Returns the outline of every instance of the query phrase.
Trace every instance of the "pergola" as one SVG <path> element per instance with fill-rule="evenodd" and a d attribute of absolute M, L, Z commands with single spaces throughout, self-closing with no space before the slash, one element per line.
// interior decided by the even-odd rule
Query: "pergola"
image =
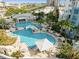
<path fill-rule="evenodd" d="M 26 21 L 30 20 L 31 21 L 35 19 L 35 15 L 34 17 L 31 13 L 26 13 L 22 14 L 17 14 L 12 16 L 13 19 L 17 19 L 17 22 L 22 21 Z"/>

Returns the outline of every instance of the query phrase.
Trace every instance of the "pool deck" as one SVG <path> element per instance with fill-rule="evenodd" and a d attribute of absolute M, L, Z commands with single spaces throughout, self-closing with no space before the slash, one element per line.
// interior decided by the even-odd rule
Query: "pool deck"
<path fill-rule="evenodd" d="M 47 58 L 47 55 L 42 53 L 38 53 L 37 55 L 29 56 L 27 55 L 23 58 L 27 58 L 25 57 L 30 58 Z M 13 50 L 15 51 L 19 49 L 21 44 L 20 39 L 20 37 L 18 35 L 16 43 L 12 45 L 14 48 L 17 48 Z M 50 35 L 55 38 L 56 42 L 56 44 L 54 46 L 56 49 L 57 45 L 57 40 L 58 38 L 52 34 L 47 32 L 43 32 L 46 33 Z M 10 37 L 11 35 L 11 34 L 8 30 L 7 32 L 9 35 Z M 55 50 L 53 53 L 54 55 Z M 14 35 L 14 37 L 15 37 L 15 36 Z"/>
<path fill-rule="evenodd" d="M 39 30 L 37 32 L 37 30 L 34 32 L 32 33 L 40 33 L 40 32 L 42 33 L 46 33 L 54 38 L 55 38 L 56 42 L 57 43 L 53 46 L 57 49 L 56 47 L 58 46 L 58 37 L 54 35 L 49 32 L 48 32 L 45 30 L 46 31 L 42 30 L 43 31 Z M 17 35 L 17 39 L 16 44 L 15 42 L 12 46 L 16 48 L 16 50 L 19 50 L 21 43 L 20 39 L 22 39 L 18 36 Z M 39 57 L 40 59 L 40 56 L 39 55 L 35 55 L 35 56 L 33 55 L 34 56 L 29 56 L 31 59 L 31 57 L 35 57 L 36 56 L 37 59 Z M 22 30 L 26 28 L 21 27 L 18 27 L 17 31 L 18 30 Z M 12 36 L 10 31 L 7 31 L 8 35 L 11 36 Z M 41 54 L 41 57 L 42 57 L 45 56 Z M 24 56 L 27 57 L 27 56 L 28 55 Z M 45 57 L 47 57 L 46 54 Z M 56 52 L 55 50 L 54 52 Z M 16 28 L 16 27 L 15 26 L 15 28 Z M 15 37 L 15 36 L 14 35 L 14 37 Z M 27 45 L 26 44 L 26 46 L 27 46 Z"/>

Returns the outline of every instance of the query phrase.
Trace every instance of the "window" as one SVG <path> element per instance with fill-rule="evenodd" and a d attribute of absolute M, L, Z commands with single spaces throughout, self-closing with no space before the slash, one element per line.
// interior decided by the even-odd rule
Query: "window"
<path fill-rule="evenodd" d="M 70 19 L 71 15 L 70 16 L 69 14 L 68 19 Z"/>
<path fill-rule="evenodd" d="M 71 8 L 70 10 L 70 14 L 72 12 Z"/>
<path fill-rule="evenodd" d="M 78 14 L 79 12 L 79 8 L 75 9 L 74 10 L 74 14 Z"/>
<path fill-rule="evenodd" d="M 73 20 L 72 23 L 72 24 L 76 24 Z"/>
<path fill-rule="evenodd" d="M 72 17 L 72 21 L 74 21 L 74 23 L 77 19 L 77 17 L 73 15 Z"/>

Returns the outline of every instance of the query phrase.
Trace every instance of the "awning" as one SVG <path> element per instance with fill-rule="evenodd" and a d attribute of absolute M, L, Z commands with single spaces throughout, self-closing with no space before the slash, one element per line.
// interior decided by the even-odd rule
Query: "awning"
<path fill-rule="evenodd" d="M 46 39 L 38 40 L 36 43 L 36 44 L 40 51 L 49 51 L 50 48 L 54 46 L 53 45 L 46 37 Z"/>

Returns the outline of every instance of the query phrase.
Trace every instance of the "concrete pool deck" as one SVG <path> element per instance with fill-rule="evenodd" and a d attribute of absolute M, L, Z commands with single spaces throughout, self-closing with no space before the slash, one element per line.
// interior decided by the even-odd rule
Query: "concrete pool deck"
<path fill-rule="evenodd" d="M 27 52 L 29 52 L 30 50 L 29 50 L 25 53 L 25 56 L 23 58 L 47 58 L 48 57 L 46 53 L 45 54 L 37 52 L 39 54 L 33 55 L 32 56 L 27 54 Z M 20 48 L 24 50 L 22 47 L 24 47 L 25 48 L 25 45 L 21 45 L 21 42 L 20 42 L 20 37 L 17 37 L 18 40 L 16 42 L 15 44 L 12 45 L 13 47 L 17 49 L 14 49 L 13 51 L 17 51 Z M 57 48 L 56 48 L 58 46 L 54 45 L 54 47 L 55 49 L 53 51 L 52 55 L 54 55 L 54 53 L 56 53 L 57 50 Z M 11 37 L 11 34 L 8 32 Z M 55 37 L 54 35 L 53 37 Z M 53 47 L 51 49 L 53 49 Z M 51 34 L 49 33 L 51 35 Z M 26 47 L 26 48 L 28 48 Z M 13 36 L 14 37 L 14 36 Z M 16 36 L 15 36 L 16 37 Z M 27 46 L 27 45 L 26 45 Z M 8 46 L 7 46 L 8 47 Z M 12 49 L 13 49 L 13 48 Z M 8 57 L 9 57 L 9 56 Z M 12 57 L 13 58 L 13 57 Z"/>

